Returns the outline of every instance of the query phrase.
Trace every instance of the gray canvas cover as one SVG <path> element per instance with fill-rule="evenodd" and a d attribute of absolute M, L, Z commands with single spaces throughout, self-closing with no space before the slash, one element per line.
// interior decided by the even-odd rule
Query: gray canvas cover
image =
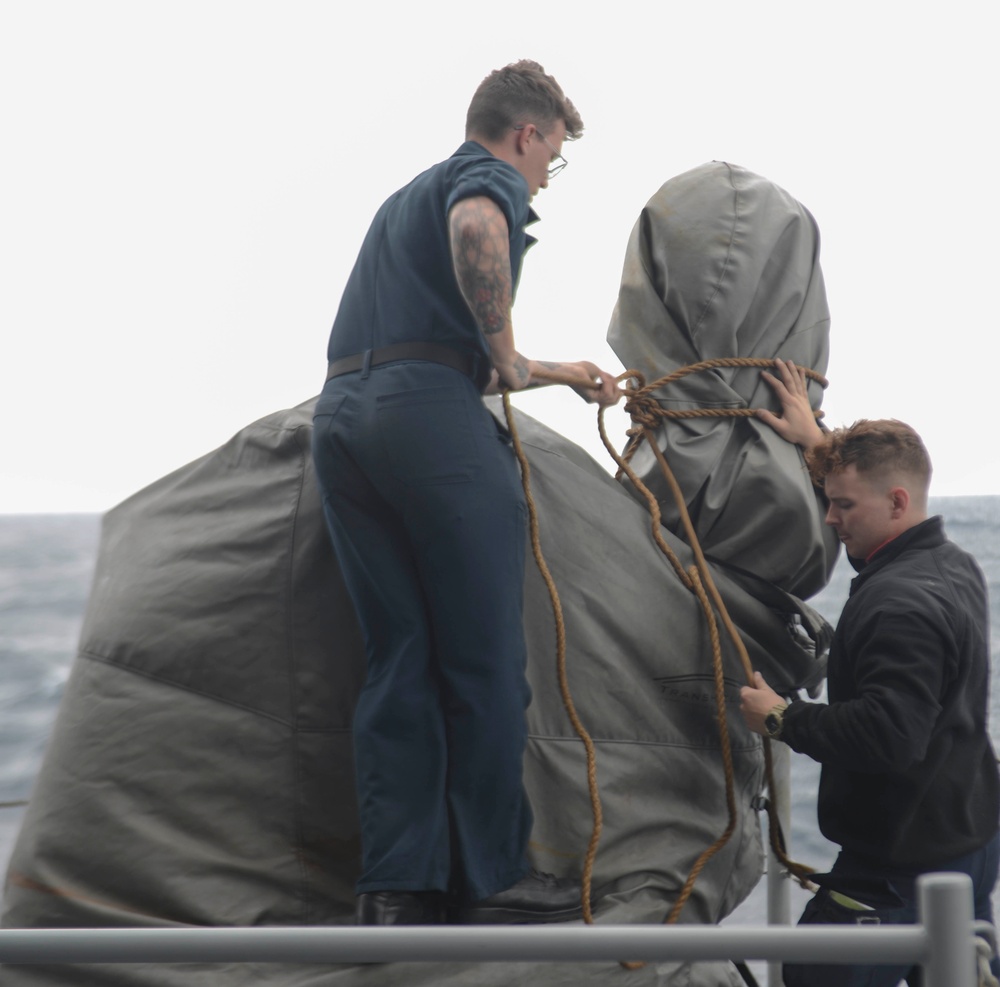
<path fill-rule="evenodd" d="M 351 710 L 363 676 L 363 650 L 353 614 L 325 533 L 309 453 L 312 401 L 249 425 L 221 448 L 153 484 L 108 513 L 78 656 L 6 878 L 4 927 L 349 924 L 359 858 L 350 733 Z M 580 448 L 526 415 L 514 415 L 527 454 L 546 558 L 559 590 L 566 624 L 569 681 L 579 715 L 595 742 L 605 825 L 593 874 L 597 923 L 662 922 L 699 854 L 720 836 L 728 822 L 720 742 L 712 699 L 711 649 L 700 607 L 652 541 L 646 507 Z M 723 963 L 649 965 L 635 972 L 604 963 L 506 964 L 395 964 L 329 967 L 284 965 L 7 967 L 4 987 L 44 985 L 330 985 L 693 984 L 740 984 L 735 968 Z M 554 620 L 541 576 L 528 558 L 525 620 L 532 690 L 525 778 L 536 816 L 530 854 L 543 871 L 579 875 L 592 826 L 584 750 L 564 710 L 556 676 Z M 725 644 L 726 713 L 734 754 L 737 819 L 733 836 L 699 876 L 680 921 L 713 924 L 731 912 L 759 880 L 762 863 L 760 828 L 750 801 L 762 785 L 762 748 L 736 711 L 743 673 L 731 645 Z M 805 604 L 761 579 L 714 564 L 714 577 L 755 665 L 778 687 L 814 683 L 823 670 L 812 641 L 830 630 Z M 817 531 L 817 502 L 796 492 L 801 460 L 782 452 L 761 464 L 780 474 L 772 501 L 743 511 L 749 538 L 802 511 L 801 529 Z M 816 553 L 815 539 L 785 549 L 795 570 Z M 666 539 L 686 565 L 692 551 L 669 531 Z"/>
<path fill-rule="evenodd" d="M 819 232 L 811 214 L 779 186 L 738 166 L 713 161 L 667 181 L 647 203 L 633 229 L 626 254 L 619 296 L 607 339 L 626 368 L 639 370 L 650 384 L 683 367 L 721 357 L 782 358 L 825 375 L 829 348 L 829 315 L 819 257 Z M 696 418 L 664 421 L 656 444 L 666 449 L 706 555 L 746 570 L 805 599 L 827 583 L 839 546 L 815 505 L 818 494 L 801 465 L 798 452 L 761 421 L 751 418 Z M 674 410 L 773 407 L 771 391 L 756 367 L 715 369 L 686 376 L 656 392 L 660 406 Z M 666 526 L 679 532 L 678 510 L 651 451 L 643 445 L 632 463 L 640 478 L 658 497 Z M 809 394 L 815 410 L 821 406 L 822 387 L 812 380 Z M 763 510 L 764 506 L 781 504 L 783 509 Z"/>

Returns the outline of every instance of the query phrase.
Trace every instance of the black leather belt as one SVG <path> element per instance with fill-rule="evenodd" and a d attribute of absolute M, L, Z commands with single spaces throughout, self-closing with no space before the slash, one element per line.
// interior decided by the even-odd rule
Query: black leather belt
<path fill-rule="evenodd" d="M 470 354 L 464 354 L 446 345 L 428 342 L 406 342 L 378 348 L 335 360 L 328 365 L 327 380 L 340 375 L 395 361 L 415 359 L 438 363 L 453 368 L 474 380 L 475 358 Z"/>

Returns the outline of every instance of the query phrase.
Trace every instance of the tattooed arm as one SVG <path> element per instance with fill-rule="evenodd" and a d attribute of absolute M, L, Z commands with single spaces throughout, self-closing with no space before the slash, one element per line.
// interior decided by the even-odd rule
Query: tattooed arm
<path fill-rule="evenodd" d="M 614 375 L 605 371 L 588 361 L 566 362 L 528 361 L 532 371 L 532 380 L 530 386 L 544 386 L 555 381 L 546 378 L 546 370 L 562 378 L 557 382 L 566 383 L 581 397 L 588 402 L 608 406 L 616 404 L 622 395 Z M 570 383 L 566 377 L 579 379 L 579 384 Z"/>
<path fill-rule="evenodd" d="M 480 196 L 462 200 L 455 204 L 449 214 L 450 237 L 454 268 L 460 289 L 489 345 L 493 364 L 502 385 L 514 390 L 527 386 L 531 378 L 529 362 L 515 350 L 511 312 L 512 300 L 512 284 L 507 221 L 500 207 L 491 198 Z"/>
<path fill-rule="evenodd" d="M 581 384 L 570 386 L 586 400 L 604 405 L 616 404 L 620 396 L 614 376 L 585 361 L 573 363 L 541 363 L 526 359 L 515 349 L 512 320 L 512 286 L 507 222 L 502 210 L 492 199 L 482 196 L 462 200 L 455 204 L 448 215 L 454 268 L 460 289 L 489 345 L 495 373 L 486 393 L 497 393 L 504 388 L 516 390 L 531 386 L 544 386 L 548 381 L 534 377 L 540 369 L 579 379 Z"/>

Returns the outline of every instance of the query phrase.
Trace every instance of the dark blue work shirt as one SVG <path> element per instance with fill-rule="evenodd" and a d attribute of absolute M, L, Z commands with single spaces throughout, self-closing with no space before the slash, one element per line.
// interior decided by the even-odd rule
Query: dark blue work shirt
<path fill-rule="evenodd" d="M 498 205 L 506 217 L 509 234 L 512 285 L 516 289 L 524 252 L 534 241 L 524 228 L 538 219 L 529 204 L 529 190 L 526 181 L 512 165 L 496 157 L 475 141 L 467 141 L 450 157 L 422 173 L 384 202 L 373 220 L 343 294 L 328 344 L 329 361 L 391 344 L 414 341 L 438 342 L 477 357 L 475 379 L 481 390 L 488 383 L 491 365 L 490 350 L 461 292 L 453 266 L 448 223 L 448 212 L 459 200 L 486 195 Z"/>

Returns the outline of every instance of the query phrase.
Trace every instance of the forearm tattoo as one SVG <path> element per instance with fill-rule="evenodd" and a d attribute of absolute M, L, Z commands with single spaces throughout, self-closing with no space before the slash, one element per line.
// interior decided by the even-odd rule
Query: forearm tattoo
<path fill-rule="evenodd" d="M 490 199 L 474 198 L 459 202 L 452 210 L 450 216 L 450 228 L 455 272 L 462 292 L 478 324 L 485 335 L 492 335 L 503 331 L 510 321 L 511 299 L 512 292 L 507 224 L 502 212 Z"/>
<path fill-rule="evenodd" d="M 565 370 L 566 364 L 561 362 L 545 361 L 537 361 L 539 366 L 553 372 L 560 372 Z M 550 381 L 537 378 L 530 383 L 532 387 L 546 386 Z"/>

